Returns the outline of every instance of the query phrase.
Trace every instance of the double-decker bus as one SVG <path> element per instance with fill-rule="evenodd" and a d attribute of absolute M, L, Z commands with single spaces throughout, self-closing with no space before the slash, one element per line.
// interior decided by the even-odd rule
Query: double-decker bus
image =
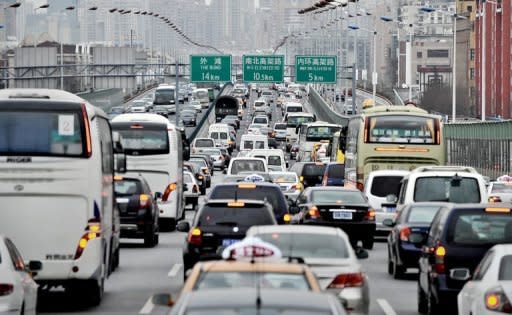
<path fill-rule="evenodd" d="M 338 142 L 340 147 L 346 147 L 345 158 L 345 184 L 363 190 L 365 181 L 369 173 L 376 170 L 411 170 L 423 165 L 445 165 L 445 147 L 442 137 L 442 122 L 440 116 L 429 114 L 424 110 L 414 106 L 408 106 L 379 106 L 368 109 L 359 115 L 350 118 L 348 125 L 347 136 L 343 139 L 343 131 Z"/>

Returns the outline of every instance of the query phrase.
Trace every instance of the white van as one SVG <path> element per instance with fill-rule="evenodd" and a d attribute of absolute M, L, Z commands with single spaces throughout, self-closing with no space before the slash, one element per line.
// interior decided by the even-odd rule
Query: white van
<path fill-rule="evenodd" d="M 488 199 L 485 180 L 474 168 L 461 166 L 423 166 L 417 168 L 403 178 L 397 202 L 397 210 L 401 210 L 402 206 L 415 202 L 427 202 L 432 201 L 458 203 L 486 203 Z"/>
<path fill-rule="evenodd" d="M 203 88 L 201 88 L 193 90 L 192 95 L 193 99 L 196 100 L 200 101 L 201 104 L 203 108 L 208 108 L 208 106 L 210 102 L 208 90 Z"/>
<path fill-rule="evenodd" d="M 304 109 L 302 104 L 297 102 L 286 102 L 283 107 L 283 116 L 285 116 L 290 113 L 293 113 L 304 112 Z"/>
<path fill-rule="evenodd" d="M 117 216 L 114 211 L 115 199 L 112 180 L 114 173 L 113 137 L 107 114 L 76 95 L 60 90 L 38 89 L 0 89 L 0 189 L 1 193 L 0 232 L 14 242 L 27 261 L 41 261 L 43 268 L 33 276 L 42 289 L 49 290 L 60 286 L 90 305 L 98 305 L 102 299 L 105 280 L 119 256 L 114 244 L 113 224 Z"/>
<path fill-rule="evenodd" d="M 227 172 L 227 175 L 236 175 L 243 172 L 246 173 L 254 172 L 257 173 L 268 173 L 268 170 L 266 160 L 261 158 L 247 157 L 236 157 L 231 159 Z"/>
<path fill-rule="evenodd" d="M 153 192 L 158 193 L 158 204 L 160 211 L 160 229 L 175 230 L 176 222 L 184 216 L 183 173 L 182 135 L 180 131 L 164 117 L 153 114 L 122 114 L 112 119 L 112 128 L 121 134 L 121 141 L 127 157 L 127 171 L 136 171 L 144 176 Z"/>
<path fill-rule="evenodd" d="M 287 169 L 287 165 L 283 151 L 284 150 L 278 149 L 255 149 L 248 152 L 250 153 L 246 156 L 251 157 L 262 158 L 266 160 L 269 171 L 276 172 L 285 172 Z"/>
<path fill-rule="evenodd" d="M 310 123 L 315 121 L 315 117 L 313 114 L 302 112 L 295 113 L 288 113 L 285 117 L 283 121 L 287 124 L 286 131 L 286 141 L 290 144 L 295 143 L 298 139 L 297 127 L 298 127 L 302 124 Z"/>
<path fill-rule="evenodd" d="M 227 124 L 217 123 L 209 126 L 208 134 L 208 138 L 210 138 L 214 140 L 217 147 L 224 147 L 228 148 L 231 145 L 230 132 L 229 126 Z"/>
<path fill-rule="evenodd" d="M 371 207 L 375 210 L 376 216 L 376 233 L 382 232 L 386 233 L 390 231 L 390 227 L 383 225 L 383 220 L 388 218 L 395 219 L 396 215 L 396 206 L 386 204 L 388 203 L 387 197 L 390 195 L 398 196 L 403 178 L 411 172 L 403 170 L 378 170 L 372 172 L 369 174 L 364 187 L 364 193 L 366 196 Z"/>
<path fill-rule="evenodd" d="M 256 149 L 268 149 L 268 137 L 265 135 L 250 134 L 246 134 L 241 136 L 239 151 L 246 151 Z"/>
<path fill-rule="evenodd" d="M 202 152 L 203 147 L 204 148 L 215 148 L 215 142 L 213 139 L 209 138 L 195 138 L 192 143 L 191 146 L 191 153 L 193 154 Z"/>

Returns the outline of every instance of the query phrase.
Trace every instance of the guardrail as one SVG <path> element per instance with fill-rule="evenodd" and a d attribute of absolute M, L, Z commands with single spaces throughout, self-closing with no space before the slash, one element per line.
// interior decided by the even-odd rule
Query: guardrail
<path fill-rule="evenodd" d="M 332 109 L 329 105 L 314 88 L 310 87 L 309 90 L 309 101 L 318 119 L 326 122 L 339 124 L 344 126 L 348 125 L 349 116 L 346 116 L 339 113 Z"/>
<path fill-rule="evenodd" d="M 212 101 L 209 107 L 201 119 L 196 126 L 196 128 L 191 133 L 188 137 L 189 142 L 191 142 L 200 134 L 202 129 L 209 126 L 211 122 L 210 117 L 214 111 L 215 105 L 219 97 L 225 95 L 231 91 L 232 84 L 230 83 L 226 83 L 222 88 L 213 102 Z"/>
<path fill-rule="evenodd" d="M 378 95 L 376 95 L 376 102 L 377 104 L 386 105 L 392 105 L 394 104 L 393 101 L 392 101 L 386 97 Z M 359 96 L 363 96 L 363 94 L 366 98 L 373 99 L 373 92 L 370 90 L 369 90 L 358 88 L 357 91 L 357 95 Z"/>

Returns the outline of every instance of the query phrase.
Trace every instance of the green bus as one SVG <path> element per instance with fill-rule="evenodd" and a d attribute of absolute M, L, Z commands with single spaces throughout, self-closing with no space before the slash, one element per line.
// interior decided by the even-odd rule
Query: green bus
<path fill-rule="evenodd" d="M 339 147 L 345 148 L 345 186 L 355 187 L 362 191 L 366 180 L 370 172 L 377 170 L 412 170 L 419 166 L 426 165 L 445 165 L 445 146 L 442 134 L 442 121 L 440 116 L 430 114 L 415 106 L 409 105 L 407 106 L 378 106 L 364 110 L 361 114 L 351 117 L 348 124 L 345 137 L 344 132 L 340 132 Z"/>

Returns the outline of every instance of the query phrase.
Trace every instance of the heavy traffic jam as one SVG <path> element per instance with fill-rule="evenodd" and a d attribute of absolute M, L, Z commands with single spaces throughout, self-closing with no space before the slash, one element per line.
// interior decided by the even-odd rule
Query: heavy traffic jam
<path fill-rule="evenodd" d="M 152 294 L 147 304 L 169 314 L 373 314 L 370 305 L 378 293 L 364 263 L 374 254 L 376 246 L 385 246 L 386 262 L 379 271 L 390 285 L 413 274 L 415 308 L 419 314 L 512 314 L 512 176 L 488 179 L 469 166 L 451 166 L 446 162 L 442 119 L 415 106 L 369 105 L 358 115 L 347 115 L 345 121 L 331 123 L 319 120 L 308 98 L 310 86 L 297 84 L 227 84 L 216 91 L 183 82 L 180 88 L 164 83 L 122 107 L 113 108 L 108 114 L 77 96 L 64 91 L 39 89 L 0 89 L 0 314 L 35 314 L 42 305 L 69 298 L 84 307 L 81 311 L 95 310 L 110 293 L 108 284 L 128 261 L 123 260 L 134 239 L 143 244 L 142 256 L 160 246 L 163 236 L 176 236 L 183 283 L 177 291 Z M 386 314 L 396 314 L 393 309 L 383 308 Z"/>

